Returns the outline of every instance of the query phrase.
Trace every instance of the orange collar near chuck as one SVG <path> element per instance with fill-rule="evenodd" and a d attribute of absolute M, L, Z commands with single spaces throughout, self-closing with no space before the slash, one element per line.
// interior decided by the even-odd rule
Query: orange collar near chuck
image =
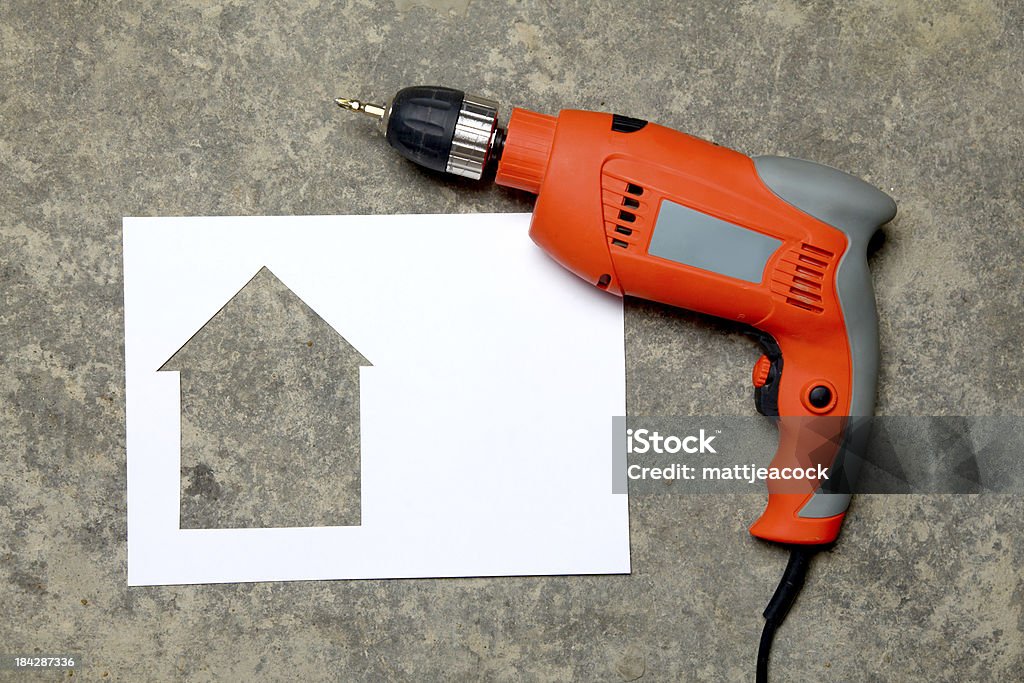
<path fill-rule="evenodd" d="M 499 184 L 538 194 L 547 168 L 556 128 L 557 118 L 523 109 L 513 108 L 508 125 L 504 146 L 498 166 L 495 181 Z"/>

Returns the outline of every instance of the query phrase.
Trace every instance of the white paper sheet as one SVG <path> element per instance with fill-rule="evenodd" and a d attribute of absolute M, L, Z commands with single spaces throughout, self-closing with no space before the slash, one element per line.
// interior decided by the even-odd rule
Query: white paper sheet
<path fill-rule="evenodd" d="M 523 214 L 458 215 L 160 218 L 124 218 L 124 254 L 128 483 L 128 581 L 130 585 L 317 579 L 623 573 L 630 571 L 626 496 L 611 494 L 612 416 L 624 414 L 624 348 L 622 302 L 579 280 L 546 257 L 527 237 L 529 217 Z M 180 375 L 157 370 L 265 265 L 374 365 L 361 368 L 361 526 L 254 529 L 180 529 Z"/>

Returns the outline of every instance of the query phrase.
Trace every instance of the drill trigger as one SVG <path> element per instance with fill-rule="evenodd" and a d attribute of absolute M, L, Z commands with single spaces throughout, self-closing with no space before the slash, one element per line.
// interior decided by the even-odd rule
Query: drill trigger
<path fill-rule="evenodd" d="M 754 386 L 754 400 L 756 410 L 762 415 L 768 417 L 776 417 L 780 415 L 778 407 L 778 393 L 783 365 L 783 361 L 781 349 L 773 337 L 769 334 L 760 330 L 754 330 L 753 334 L 764 350 L 764 356 L 769 360 L 769 369 L 762 382 Z"/>

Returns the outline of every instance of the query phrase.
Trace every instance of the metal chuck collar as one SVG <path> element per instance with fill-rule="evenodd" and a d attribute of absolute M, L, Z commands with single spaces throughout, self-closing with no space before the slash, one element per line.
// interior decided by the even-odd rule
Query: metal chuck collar
<path fill-rule="evenodd" d="M 417 86 L 401 89 L 387 105 L 377 105 L 346 98 L 335 99 L 339 106 L 376 117 L 388 143 L 407 159 L 427 168 L 476 180 L 481 178 L 490 163 L 499 159 L 505 133 L 497 126 L 498 104 L 491 100 L 446 87 L 430 86 Z"/>

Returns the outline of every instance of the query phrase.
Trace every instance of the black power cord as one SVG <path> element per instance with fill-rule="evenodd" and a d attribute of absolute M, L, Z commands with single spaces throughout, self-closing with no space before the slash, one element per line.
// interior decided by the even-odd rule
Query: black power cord
<path fill-rule="evenodd" d="M 761 638 L 757 656 L 756 683 L 767 683 L 771 643 L 778 628 L 782 623 L 803 586 L 812 557 L 825 546 L 819 545 L 794 545 L 790 547 L 791 554 L 785 570 L 778 586 L 763 614 L 766 621 Z"/>

